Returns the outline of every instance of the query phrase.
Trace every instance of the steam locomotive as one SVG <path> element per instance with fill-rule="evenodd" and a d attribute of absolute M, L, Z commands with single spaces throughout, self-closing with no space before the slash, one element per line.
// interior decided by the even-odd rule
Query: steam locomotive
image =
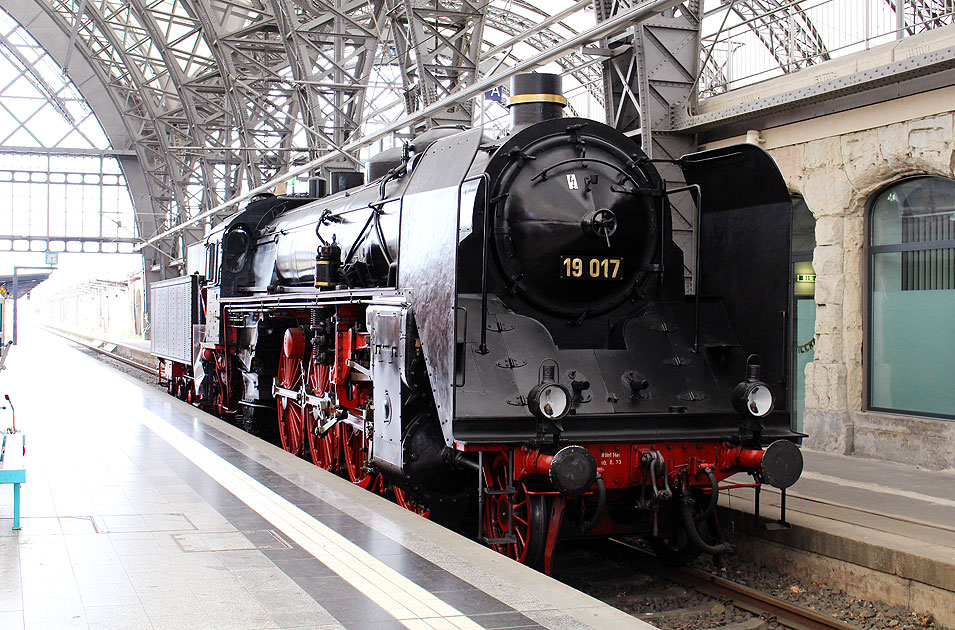
<path fill-rule="evenodd" d="M 154 284 L 151 293 L 152 348 L 169 391 L 372 491 L 387 493 L 408 508 L 453 527 L 469 529 L 485 544 L 519 561 L 549 568 L 559 539 L 632 533 L 646 535 L 659 554 L 676 561 L 730 551 L 714 520 L 720 482 L 739 471 L 752 474 L 755 483 L 787 488 L 801 475 L 800 435 L 790 428 L 788 330 L 791 204 L 786 187 L 770 156 L 755 146 L 739 145 L 692 154 L 676 161 L 699 205 L 694 255 L 695 292 L 685 295 L 683 254 L 672 238 L 670 194 L 655 165 L 631 138 L 593 120 L 561 117 L 565 102 L 557 75 L 525 74 L 511 80 L 511 133 L 500 139 L 487 138 L 481 128 L 436 128 L 370 160 L 368 182 L 319 198 L 259 195 L 189 251 L 190 275 Z"/>

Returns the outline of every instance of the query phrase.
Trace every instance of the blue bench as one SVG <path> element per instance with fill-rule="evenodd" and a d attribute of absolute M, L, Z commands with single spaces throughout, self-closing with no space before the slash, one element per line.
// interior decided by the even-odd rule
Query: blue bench
<path fill-rule="evenodd" d="M 20 530 L 20 484 L 25 482 L 25 467 L 24 463 L 25 445 L 24 435 L 20 433 L 2 434 L 2 448 L 0 448 L 0 484 L 13 484 L 14 499 L 13 530 Z"/>

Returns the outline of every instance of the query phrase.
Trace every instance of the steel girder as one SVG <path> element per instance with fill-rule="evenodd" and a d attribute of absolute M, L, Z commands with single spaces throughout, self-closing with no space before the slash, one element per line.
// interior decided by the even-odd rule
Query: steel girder
<path fill-rule="evenodd" d="M 671 116 L 673 107 L 695 107 L 696 83 L 700 61 L 700 26 L 702 10 L 702 0 L 689 0 L 669 11 L 633 26 L 626 32 L 605 41 L 609 57 L 602 65 L 607 123 L 639 140 L 643 149 L 652 159 L 659 160 L 657 166 L 669 189 L 681 187 L 685 183 L 681 170 L 666 160 L 675 160 L 698 149 L 695 135 L 674 131 Z M 693 292 L 697 207 L 687 191 L 669 196 L 674 240 L 683 252 L 686 289 Z M 629 4 L 616 0 L 595 0 L 595 10 L 598 20 L 605 20 Z"/>
<path fill-rule="evenodd" d="M 74 35 L 78 48 L 121 110 L 145 175 L 148 194 L 135 194 L 142 236 L 158 233 L 268 179 L 297 162 L 333 152 L 342 159 L 323 168 L 354 168 L 356 157 L 339 150 L 358 130 L 423 108 L 460 86 L 474 81 L 482 62 L 496 63 L 480 57 L 485 30 L 519 36 L 550 15 L 527 0 L 99 0 L 88 0 L 80 16 L 81 0 L 34 0 L 65 34 Z M 781 0 L 722 0 L 720 6 L 748 22 L 785 72 L 826 59 L 828 53 L 818 31 L 797 4 Z M 557 62 L 600 101 L 613 104 L 616 120 L 624 127 L 645 125 L 636 114 L 619 108 L 624 99 L 606 100 L 602 72 L 592 56 L 576 51 Z M 951 9 L 951 0 L 904 0 L 908 30 L 935 27 Z M 542 51 L 567 37 L 556 28 L 543 28 L 520 41 Z M 181 258 L 184 244 L 200 236 L 203 226 L 197 225 L 181 238 L 158 244 L 167 258 Z M 427 125 L 470 121 L 469 105 L 459 105 L 428 120 Z M 620 87 L 633 79 L 633 68 L 618 67 L 609 79 Z M 630 2 L 596 0 L 597 16 Z M 703 73 L 717 77 L 721 71 L 709 57 Z M 516 58 L 511 49 L 498 52 L 505 63 Z M 638 89 L 626 95 L 636 108 Z M 654 95 L 651 78 L 644 90 Z M 574 32 L 564 23 L 558 24 L 566 32 Z"/>
<path fill-rule="evenodd" d="M 65 33 L 74 33 L 82 54 L 105 75 L 105 83 L 131 123 L 134 144 L 146 174 L 152 216 L 157 218 L 157 229 L 175 220 L 183 221 L 188 215 L 191 180 L 198 166 L 196 158 L 175 148 L 199 144 L 199 129 L 190 119 L 201 105 L 185 96 L 181 82 L 182 70 L 174 49 L 161 45 L 158 40 L 160 31 L 186 27 L 179 18 L 167 13 L 165 23 L 161 26 L 156 18 L 146 13 L 142 2 L 116 4 L 110 0 L 95 0 L 85 3 L 85 11 L 79 15 L 80 4 L 71 0 L 49 0 L 40 4 L 58 23 Z M 159 245 L 171 258 L 182 257 L 180 243 L 167 243 Z M 199 237 L 197 229 L 183 235 L 187 241 Z M 136 213 L 141 213 L 146 209 L 139 207 Z"/>
<path fill-rule="evenodd" d="M 360 165 L 356 156 L 341 151 L 340 147 L 346 143 L 360 126 L 365 93 L 377 52 L 379 36 L 377 29 L 383 18 L 384 3 L 380 0 L 369 2 L 363 0 L 333 1 L 270 0 L 277 29 L 285 46 L 285 52 L 304 135 L 304 143 L 309 149 L 309 157 L 316 157 L 319 150 L 334 150 L 341 154 L 340 167 L 353 170 Z"/>
<path fill-rule="evenodd" d="M 815 65 L 829 59 L 829 52 L 824 41 L 813 22 L 807 15 L 798 1 L 786 0 L 720 0 L 718 7 L 705 12 L 707 16 L 727 10 L 745 24 L 766 49 L 784 73 L 790 73 L 811 65 Z M 726 91 L 728 81 L 723 67 L 716 63 L 711 51 L 721 33 L 717 32 L 704 38 L 703 47 L 704 66 L 699 96 L 707 96 Z"/>
<path fill-rule="evenodd" d="M 734 15 L 757 37 L 784 74 L 829 60 L 831 52 L 819 30 L 807 12 L 826 3 L 805 3 L 789 0 L 720 0 L 717 7 L 707 10 L 707 16 L 726 11 Z M 885 4 L 897 15 L 898 36 L 909 35 L 953 23 L 954 0 L 885 0 Z M 716 64 L 710 48 L 721 33 L 705 37 L 703 54 L 707 64 L 703 70 L 700 92 L 703 97 L 728 90 L 724 69 Z"/>
<path fill-rule="evenodd" d="M 339 150 L 362 125 L 381 123 L 428 104 L 477 78 L 488 1 L 254 0 L 35 0 L 63 34 L 69 34 L 86 62 L 96 67 L 107 91 L 122 112 L 145 173 L 148 195 L 134 194 L 138 213 L 155 218 L 155 227 L 140 226 L 144 237 L 190 222 L 191 218 L 237 193 L 255 187 L 295 163 L 333 152 L 342 159 L 324 168 L 356 168 L 357 158 Z M 178 238 L 158 244 L 167 259 L 180 259 L 186 245 L 201 236 L 203 225 L 195 225 Z M 505 33 L 517 35 L 536 23 L 510 9 L 492 11 Z M 451 122 L 470 122 L 469 106 L 465 105 L 428 120 L 429 125 Z M 562 39 L 550 29 L 541 29 L 531 44 L 540 50 Z M 516 7 L 529 15 L 547 15 L 522 0 Z M 577 72 L 582 81 L 593 83 L 593 78 Z"/>
<path fill-rule="evenodd" d="M 6 34 L 0 32 L 0 46 L 4 55 L 13 62 L 20 75 L 7 83 L 11 83 L 21 77 L 30 82 L 36 89 L 59 114 L 73 125 L 77 122 L 69 110 L 68 106 L 58 94 L 58 89 L 50 84 L 44 77 L 44 73 L 37 68 L 34 59 L 30 59 L 21 52 L 16 45 L 9 40 Z M 0 146 L 6 144 L 6 138 L 0 138 Z"/>
<path fill-rule="evenodd" d="M 135 122 L 134 145 L 141 151 L 150 191 L 150 214 L 161 218 L 157 226 L 143 237 L 183 222 L 245 188 L 256 186 L 287 167 L 299 152 L 305 160 L 338 147 L 359 127 L 364 90 L 378 44 L 377 23 L 381 16 L 372 2 L 288 2 L 274 0 L 267 6 L 255 1 L 239 2 L 212 0 L 89 0 L 81 17 L 79 0 L 36 0 L 67 33 L 76 30 L 76 41 L 86 58 L 101 69 L 125 116 Z M 202 226 L 198 225 L 162 248 L 180 259 L 185 246 L 201 236 Z M 354 169 L 357 157 L 345 155 L 341 166 Z"/>
<path fill-rule="evenodd" d="M 898 6 L 901 2 L 902 14 L 900 24 L 906 35 L 912 35 L 926 30 L 953 23 L 952 15 L 955 10 L 955 1 L 951 0 L 885 0 L 886 4 L 898 15 Z"/>
<path fill-rule="evenodd" d="M 418 110 L 476 79 L 486 26 L 515 38 L 550 16 L 525 0 L 516 0 L 488 11 L 490 0 L 92 0 L 34 0 L 75 44 L 79 53 L 96 71 L 125 121 L 144 176 L 129 178 L 147 189 L 133 194 L 140 223 L 140 235 L 147 237 L 175 225 L 190 225 L 191 218 L 244 190 L 255 187 L 295 163 L 339 150 L 361 126 L 401 116 L 392 104 L 401 103 L 406 113 Z M 598 98 L 602 95 L 599 70 L 591 58 L 576 51 L 558 63 Z M 186 246 L 201 236 L 203 225 L 195 224 L 182 233 L 151 245 L 150 251 L 163 251 L 163 261 L 181 261 Z M 561 34 L 554 28 L 539 28 L 523 41 L 537 50 L 546 50 L 576 31 L 560 21 Z M 433 116 L 425 124 L 470 123 L 470 107 L 467 103 Z M 356 155 L 341 154 L 341 160 L 324 168 L 354 168 Z M 516 58 L 510 50 L 503 52 L 503 62 Z"/>
<path fill-rule="evenodd" d="M 71 35 L 84 59 L 95 68 L 126 121 L 144 172 L 148 195 L 135 194 L 137 213 L 154 218 L 155 226 L 140 225 L 145 238 L 190 218 L 245 189 L 260 185 L 295 162 L 334 152 L 343 154 L 329 169 L 356 168 L 357 158 L 339 150 L 362 125 L 399 116 L 388 96 L 393 96 L 411 112 L 476 79 L 487 15 L 491 14 L 502 32 L 514 36 L 535 25 L 526 15 L 548 16 L 522 0 L 514 11 L 502 9 L 487 12 L 488 0 L 128 0 L 35 0 L 63 33 Z M 167 259 L 181 259 L 186 245 L 200 237 L 204 226 L 196 225 L 171 241 L 157 243 Z M 470 106 L 462 105 L 429 120 L 427 125 L 470 122 Z M 528 42 L 539 50 L 562 39 L 551 29 L 543 29 Z M 598 73 L 576 70 L 576 78 L 593 89 Z M 568 68 L 586 61 L 578 54 L 562 63 Z M 373 99 L 367 86 L 376 83 Z"/>
<path fill-rule="evenodd" d="M 405 100 L 405 111 L 410 113 L 431 105 L 461 86 L 473 82 L 477 77 L 477 68 L 481 50 L 486 9 L 491 0 L 460 0 L 453 2 L 438 0 L 386 0 L 391 33 Z M 425 126 L 471 123 L 471 103 L 460 103 L 449 107 L 440 115 L 425 121 Z"/>
<path fill-rule="evenodd" d="M 255 187 L 295 163 L 335 151 L 342 159 L 325 168 L 355 170 L 358 156 L 339 150 L 363 124 L 376 120 L 365 106 L 374 68 L 378 65 L 379 93 L 402 93 L 395 85 L 399 74 L 406 86 L 402 98 L 412 94 L 424 106 L 474 78 L 483 39 L 483 18 L 487 2 L 386 2 L 379 0 L 115 0 L 35 0 L 64 33 L 71 34 L 85 59 L 97 68 L 129 126 L 147 178 L 149 208 L 142 208 L 143 195 L 137 195 L 137 211 L 158 218 L 156 227 L 141 232 L 144 237 L 182 223 L 244 189 Z M 203 225 L 197 225 L 168 243 L 158 243 L 168 256 L 181 259 L 185 246 L 201 236 Z M 433 122 L 470 122 L 468 107 Z M 380 70 L 390 66 L 401 71 L 392 77 Z M 388 106 L 377 112 L 387 117 Z M 410 110 L 417 105 L 406 98 Z"/>
<path fill-rule="evenodd" d="M 731 10 L 743 20 L 752 22 L 751 28 L 785 73 L 790 73 L 807 66 L 817 64 L 829 59 L 829 53 L 815 26 L 798 4 L 782 0 L 746 0 L 733 3 Z"/>
<path fill-rule="evenodd" d="M 535 21 L 526 16 L 531 14 L 541 21 L 548 17 L 548 13 L 524 0 L 516 0 L 510 4 L 522 12 L 495 9 L 487 14 L 486 19 L 487 27 L 514 37 L 531 30 L 535 25 Z M 566 74 L 570 75 L 594 97 L 600 105 L 604 105 L 604 93 L 600 84 L 602 76 L 599 64 L 592 63 L 593 58 L 578 51 L 574 51 L 556 61 Z M 521 42 L 541 51 L 548 49 L 565 38 L 553 28 L 545 28 L 530 36 L 522 39 Z M 559 22 L 562 28 L 572 33 L 575 31 L 564 22 Z M 505 59 L 513 53 L 506 51 Z"/>

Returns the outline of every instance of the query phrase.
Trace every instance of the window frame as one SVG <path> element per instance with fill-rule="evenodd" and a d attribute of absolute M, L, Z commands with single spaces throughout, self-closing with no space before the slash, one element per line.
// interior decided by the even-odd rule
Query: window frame
<path fill-rule="evenodd" d="M 943 248 L 955 248 L 955 239 L 938 241 L 930 241 L 918 243 L 904 243 L 885 245 L 872 245 L 874 210 L 877 200 L 887 191 L 905 182 L 921 179 L 937 179 L 948 180 L 955 184 L 955 178 L 927 173 L 902 177 L 886 184 L 872 193 L 866 204 L 864 250 L 866 258 L 865 267 L 865 276 L 866 306 L 863 325 L 863 337 L 865 365 L 865 378 L 864 407 L 866 411 L 948 420 L 955 420 L 955 414 L 946 414 L 880 407 L 873 405 L 872 401 L 873 337 L 873 288 L 875 256 L 879 254 L 930 250 Z"/>

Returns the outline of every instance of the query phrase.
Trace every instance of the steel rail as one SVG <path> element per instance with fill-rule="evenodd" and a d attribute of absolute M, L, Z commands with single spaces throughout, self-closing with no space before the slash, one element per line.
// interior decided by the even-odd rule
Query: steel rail
<path fill-rule="evenodd" d="M 735 606 L 758 615 L 771 615 L 775 621 L 788 628 L 795 630 L 860 630 L 857 627 L 814 610 L 794 604 L 751 588 L 691 567 L 678 567 L 654 566 L 655 573 L 674 582 L 689 584 L 698 590 L 716 598 L 729 599 Z M 626 548 L 642 563 L 657 560 L 656 556 L 619 539 L 610 538 L 610 541 Z"/>
<path fill-rule="evenodd" d="M 222 211 L 238 204 L 256 195 L 270 190 L 293 177 L 314 169 L 338 157 L 336 151 L 352 151 L 371 144 L 395 132 L 444 109 L 449 105 L 476 97 L 514 75 L 550 62 L 571 50 L 598 40 L 620 29 L 659 13 L 679 4 L 680 0 L 646 0 L 637 6 L 599 23 L 593 27 L 500 72 L 480 79 L 456 93 L 449 95 L 414 113 L 407 115 L 375 132 L 336 148 L 325 155 L 305 163 L 275 177 L 267 182 L 148 238 L 134 249 L 138 251 L 160 240 L 184 230 Z"/>
<path fill-rule="evenodd" d="M 45 330 L 62 338 L 92 350 L 128 365 L 152 374 L 157 374 L 157 368 L 133 360 L 96 346 L 88 342 L 81 340 L 65 331 L 46 325 L 42 325 Z M 105 343 L 115 343 L 105 340 L 99 340 Z"/>

